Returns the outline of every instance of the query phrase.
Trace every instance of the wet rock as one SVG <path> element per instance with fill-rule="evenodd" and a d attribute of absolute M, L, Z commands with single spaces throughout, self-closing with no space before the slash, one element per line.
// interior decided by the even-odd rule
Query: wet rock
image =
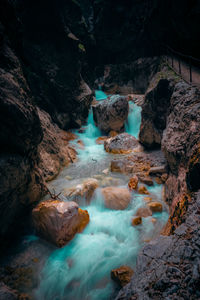
<path fill-rule="evenodd" d="M 123 154 L 132 152 L 135 148 L 139 147 L 139 143 L 138 143 L 137 139 L 130 135 L 126 133 L 123 133 L 111 138 L 104 142 L 104 148 L 107 152 L 115 154 Z"/>
<path fill-rule="evenodd" d="M 33 223 L 36 230 L 37 234 L 43 238 L 59 247 L 61 247 L 73 238 L 75 234 L 82 231 L 89 222 L 89 215 L 87 211 L 81 210 L 75 202 L 65 202 L 57 200 L 48 200 L 43 202 L 42 202 L 37 206 L 33 209 L 32 213 Z"/>
<path fill-rule="evenodd" d="M 139 180 L 143 183 L 149 186 L 152 186 L 153 185 L 153 181 L 151 177 L 147 176 L 143 177 L 145 176 L 139 176 Z"/>
<path fill-rule="evenodd" d="M 168 77 L 159 79 L 159 72 L 152 81 L 150 86 L 145 96 L 144 103 L 142 107 L 142 119 L 139 137 L 140 142 L 146 147 L 152 149 L 160 146 L 162 138 L 163 131 L 166 127 L 166 122 L 168 111 L 170 104 L 170 99 L 174 88 L 175 82 L 172 75 L 172 78 Z M 165 77 L 165 71 L 163 71 L 163 76 Z"/>
<path fill-rule="evenodd" d="M 111 130 L 116 131 L 120 131 L 120 130 L 124 125 L 125 120 L 127 119 L 129 106 L 128 107 L 128 102 L 125 97 L 114 95 L 116 96 L 111 96 L 109 100 L 104 101 L 94 106 L 93 107 L 93 112 L 95 124 L 103 131 L 109 133 Z"/>
<path fill-rule="evenodd" d="M 152 198 L 150 197 L 144 197 L 144 201 L 149 202 L 153 201 L 152 200 Z"/>
<path fill-rule="evenodd" d="M 149 173 L 153 175 L 158 174 L 162 174 L 166 173 L 166 167 L 164 166 L 158 166 L 154 167 L 151 167 L 149 171 Z"/>
<path fill-rule="evenodd" d="M 3 300 L 15 300 L 19 299 L 18 296 L 18 295 L 15 290 L 13 290 L 11 289 L 2 282 L 0 282 L 0 299 Z"/>
<path fill-rule="evenodd" d="M 90 178 L 86 180 L 81 184 L 78 184 L 78 185 L 67 190 L 66 189 L 64 195 L 74 201 L 81 203 L 81 201 L 86 201 L 86 203 L 89 203 L 94 193 L 94 192 L 99 185 L 98 182 L 98 180 L 93 178 Z"/>
<path fill-rule="evenodd" d="M 97 144 L 104 144 L 104 140 L 105 141 L 110 137 L 104 136 L 97 138 L 96 141 Z"/>
<path fill-rule="evenodd" d="M 142 222 L 142 217 L 138 216 L 134 217 L 132 219 L 132 226 L 136 226 L 141 224 Z"/>
<path fill-rule="evenodd" d="M 168 174 L 166 173 L 165 173 L 161 175 L 161 179 L 164 184 L 168 178 Z"/>
<path fill-rule="evenodd" d="M 150 208 L 152 212 L 162 212 L 163 208 L 161 203 L 157 202 L 151 202 L 149 203 L 148 204 L 149 209 Z"/>
<path fill-rule="evenodd" d="M 119 134 L 117 132 L 112 130 L 112 131 L 109 132 L 109 137 L 113 137 Z"/>
<path fill-rule="evenodd" d="M 126 266 L 122 266 L 116 269 L 113 269 L 111 272 L 111 276 L 112 280 L 113 280 L 122 287 L 124 286 L 128 283 L 129 283 L 133 274 L 133 270 L 130 267 Z"/>
<path fill-rule="evenodd" d="M 131 177 L 129 181 L 128 186 L 130 189 L 137 189 L 138 184 L 138 180 L 139 181 L 137 176 L 136 175 L 132 177 Z"/>
<path fill-rule="evenodd" d="M 149 192 L 145 186 L 144 185 L 140 185 L 142 186 L 139 186 L 138 191 L 138 193 L 143 194 L 144 194 L 148 195 L 149 193 Z"/>
<path fill-rule="evenodd" d="M 55 178 L 64 166 L 66 166 L 70 163 L 73 163 L 76 159 L 76 154 L 77 154 L 76 150 L 69 146 L 68 141 L 76 139 L 76 135 L 70 132 L 66 132 L 60 129 L 52 120 L 49 114 L 42 110 L 37 109 L 40 120 L 41 125 L 43 132 L 43 138 L 38 148 L 39 163 L 38 163 L 41 173 L 46 181 L 49 181 Z"/>
<path fill-rule="evenodd" d="M 105 206 L 108 208 L 116 210 L 123 210 L 127 208 L 131 200 L 131 195 L 127 188 L 110 187 L 106 187 L 102 189 L 102 192 L 104 199 Z"/>
<path fill-rule="evenodd" d="M 141 217 L 145 217 L 143 218 L 147 217 L 152 216 L 152 212 L 149 207 L 142 207 L 138 209 L 136 213 L 136 216 Z"/>

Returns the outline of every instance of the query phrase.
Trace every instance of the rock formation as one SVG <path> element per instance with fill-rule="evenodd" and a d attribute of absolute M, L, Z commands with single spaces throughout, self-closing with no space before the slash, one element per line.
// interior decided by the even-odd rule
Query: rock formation
<path fill-rule="evenodd" d="M 113 131 L 117 131 L 119 132 L 123 127 L 128 115 L 129 106 L 127 101 L 126 98 L 118 95 L 113 95 L 115 96 L 111 96 L 109 100 L 95 105 L 93 107 L 93 112 L 94 120 L 97 126 L 103 131 L 107 133 L 108 133 L 113 130 Z"/>

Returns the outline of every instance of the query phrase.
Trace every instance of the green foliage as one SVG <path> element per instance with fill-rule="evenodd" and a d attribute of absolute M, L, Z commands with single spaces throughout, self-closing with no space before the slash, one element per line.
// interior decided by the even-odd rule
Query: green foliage
<path fill-rule="evenodd" d="M 86 51 L 84 45 L 80 43 L 79 44 L 78 46 L 81 51 L 85 52 Z"/>

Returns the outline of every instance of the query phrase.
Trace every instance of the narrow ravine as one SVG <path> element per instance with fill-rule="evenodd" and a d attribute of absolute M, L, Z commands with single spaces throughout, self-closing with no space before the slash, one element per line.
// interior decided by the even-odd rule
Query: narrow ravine
<path fill-rule="evenodd" d="M 110 172 L 110 163 L 113 158 L 125 156 L 123 155 L 109 154 L 104 149 L 104 144 L 98 145 L 95 140 L 102 135 L 100 131 L 94 124 L 92 109 L 90 110 L 87 125 L 80 130 L 75 132 L 78 138 L 72 142 L 78 150 L 78 158 L 77 162 L 64 169 L 58 177 L 49 184 L 49 189 L 55 189 L 56 193 L 62 192 L 62 195 L 66 196 L 67 190 L 81 183 L 88 178 L 94 178 L 98 180 L 99 187 L 96 190 L 90 204 L 85 203 L 84 198 L 79 207 L 87 210 L 90 216 L 90 221 L 88 225 L 81 234 L 77 234 L 73 240 L 65 246 L 60 249 L 53 250 L 49 256 L 47 253 L 45 258 L 46 262 L 40 276 L 40 282 L 39 286 L 33 293 L 35 299 L 48 300 L 54 299 L 60 300 L 64 299 L 75 300 L 86 299 L 95 300 L 99 299 L 104 300 L 108 299 L 116 293 L 117 289 L 110 277 L 110 271 L 122 265 L 127 265 L 133 268 L 135 264 L 137 255 L 142 245 L 158 233 L 167 221 L 168 215 L 167 209 L 162 200 L 162 185 L 155 184 L 147 189 L 153 198 L 162 203 L 164 208 L 162 213 L 153 213 L 152 216 L 144 218 L 142 224 L 138 227 L 131 226 L 131 221 L 137 210 L 141 207 L 145 205 L 145 195 L 141 195 L 134 191 L 131 192 L 131 202 L 127 209 L 123 210 L 112 210 L 105 207 L 101 191 L 102 187 L 110 186 L 127 187 L 130 176 L 118 173 L 114 173 Z M 125 128 L 127 132 L 137 138 L 139 132 L 141 117 L 141 108 L 131 101 L 129 107 L 129 114 Z M 96 93 L 97 100 L 102 101 L 108 101 L 101 90 Z M 79 146 L 81 140 L 85 147 Z"/>

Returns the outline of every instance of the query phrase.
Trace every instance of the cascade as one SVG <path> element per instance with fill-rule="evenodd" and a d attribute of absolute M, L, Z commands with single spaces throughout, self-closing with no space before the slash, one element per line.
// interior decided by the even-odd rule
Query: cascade
<path fill-rule="evenodd" d="M 157 221 L 155 226 L 151 221 L 151 217 L 145 218 L 139 230 L 135 227 L 130 226 L 131 218 L 135 213 L 139 207 L 144 206 L 144 196 L 133 191 L 131 203 L 127 209 L 123 210 L 111 210 L 104 207 L 101 185 L 97 189 L 89 206 L 84 203 L 80 207 L 87 210 L 90 216 L 90 222 L 81 234 L 77 234 L 73 240 L 67 245 L 60 249 L 53 250 L 49 257 L 46 257 L 46 262 L 41 274 L 40 284 L 35 294 L 36 299 L 45 300 L 58 299 L 56 300 L 68 299 L 78 300 L 82 299 L 99 300 L 106 300 L 116 293 L 116 287 L 110 278 L 110 271 L 122 265 L 127 265 L 134 267 L 137 255 L 145 240 L 154 236 L 167 221 L 168 215 L 166 209 L 161 213 L 153 214 Z M 92 110 L 90 110 L 87 125 L 83 128 L 82 133 L 76 131 L 78 138 L 82 140 L 84 144 L 84 149 L 78 149 L 78 162 L 63 170 L 57 179 L 50 183 L 50 187 L 59 192 L 82 181 L 86 178 L 96 176 L 105 180 L 106 176 L 102 174 L 102 170 L 109 167 L 110 161 L 115 156 L 104 151 L 103 145 L 97 145 L 95 141 L 101 134 L 100 130 L 96 127 L 94 123 Z M 137 137 L 139 132 L 141 108 L 131 102 L 126 128 L 127 132 Z M 111 173 L 108 175 L 120 187 L 127 187 L 128 180 L 126 175 Z M 147 188 L 155 198 L 162 202 L 162 186 L 155 183 L 152 187 Z M 73 177 L 70 181 L 65 179 L 69 175 Z"/>

